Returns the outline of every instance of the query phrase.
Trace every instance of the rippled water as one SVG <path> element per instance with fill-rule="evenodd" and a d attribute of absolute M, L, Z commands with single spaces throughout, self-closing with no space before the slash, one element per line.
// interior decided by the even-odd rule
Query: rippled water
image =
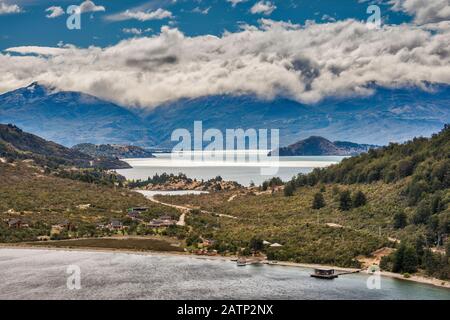
<path fill-rule="evenodd" d="M 0 299 L 7 299 L 450 299 L 450 290 L 404 281 L 387 278 L 382 278 L 380 290 L 369 290 L 366 286 L 367 275 L 362 274 L 346 275 L 331 281 L 314 279 L 309 276 L 311 270 L 304 268 L 262 265 L 256 266 L 237 267 L 235 263 L 230 261 L 197 259 L 192 257 L 183 257 L 156 255 L 144 255 L 120 253 L 18 249 L 0 249 Z M 81 290 L 68 290 L 66 284 L 68 275 L 66 271 L 69 265 L 78 265 L 81 269 Z"/>

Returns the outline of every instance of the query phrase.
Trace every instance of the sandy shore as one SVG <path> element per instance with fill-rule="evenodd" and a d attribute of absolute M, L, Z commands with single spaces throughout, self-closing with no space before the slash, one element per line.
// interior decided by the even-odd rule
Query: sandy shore
<path fill-rule="evenodd" d="M 123 249 L 86 247 L 68 248 L 49 246 L 22 244 L 0 244 L 0 249 L 20 249 L 43 250 L 68 251 L 81 252 L 92 251 L 90 252 L 117 253 L 150 256 L 158 255 L 163 256 L 187 257 L 197 259 L 227 261 L 234 261 L 238 258 L 235 256 L 207 256 L 197 255 L 185 252 L 150 251 L 142 251 Z M 412 275 L 408 278 L 406 278 L 401 274 L 383 271 L 380 271 L 381 276 L 392 278 L 405 281 L 410 281 L 450 289 L 450 282 L 434 278 L 418 275 Z M 287 267 L 295 267 L 312 269 L 319 268 L 324 268 L 335 269 L 336 271 L 347 272 L 361 271 L 361 273 L 367 273 L 367 270 L 364 270 L 352 268 L 346 268 L 335 266 L 315 264 L 299 263 L 283 261 L 266 261 L 262 261 L 263 264 Z"/>

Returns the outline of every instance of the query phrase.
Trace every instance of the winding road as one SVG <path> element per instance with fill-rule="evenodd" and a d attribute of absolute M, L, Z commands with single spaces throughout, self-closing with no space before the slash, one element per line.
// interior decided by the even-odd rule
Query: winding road
<path fill-rule="evenodd" d="M 181 226 L 185 226 L 186 225 L 185 218 L 186 220 L 186 215 L 192 208 L 187 207 L 163 202 L 158 200 L 153 197 L 155 196 L 146 196 L 149 200 L 155 203 L 166 206 L 174 208 L 180 210 L 182 213 L 179 218 L 177 225 Z M 201 213 L 210 214 L 214 216 L 223 217 L 234 219 L 239 219 L 236 217 L 231 215 L 215 213 L 210 211 L 204 210 L 200 210 Z"/>

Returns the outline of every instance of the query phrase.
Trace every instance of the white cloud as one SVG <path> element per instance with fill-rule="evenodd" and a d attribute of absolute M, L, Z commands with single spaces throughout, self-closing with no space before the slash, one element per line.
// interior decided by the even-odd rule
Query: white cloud
<path fill-rule="evenodd" d="M 51 6 L 44 11 L 48 12 L 50 13 L 45 16 L 48 18 L 55 18 L 65 14 L 65 13 L 62 7 L 56 6 Z"/>
<path fill-rule="evenodd" d="M 5 3 L 0 0 L 0 15 L 7 14 L 21 13 L 22 11 L 22 10 L 18 5 L 14 4 L 9 4 Z"/>
<path fill-rule="evenodd" d="M 293 29 L 300 29 L 302 25 L 292 23 L 291 21 L 276 21 L 269 19 L 262 18 L 258 20 L 258 21 L 262 30 L 273 30 L 277 28 L 288 30 Z"/>
<path fill-rule="evenodd" d="M 30 54 L 30 53 L 39 55 L 48 56 L 53 56 L 62 55 L 67 52 L 68 48 L 62 48 L 63 46 L 61 42 L 57 45 L 59 46 L 58 48 L 50 47 L 28 46 L 19 47 L 15 47 L 9 48 L 4 51 L 8 52 L 12 52 L 25 55 Z"/>
<path fill-rule="evenodd" d="M 122 21 L 126 20 L 135 19 L 140 21 L 159 20 L 168 18 L 172 18 L 172 13 L 169 11 L 160 8 L 153 11 L 149 11 L 127 10 L 121 13 L 109 16 L 106 20 L 115 21 Z"/>
<path fill-rule="evenodd" d="M 87 1 L 82 2 L 80 5 L 80 12 L 82 13 L 97 12 L 102 11 L 106 11 L 106 10 L 104 6 L 98 6 L 92 1 L 87 0 Z"/>
<path fill-rule="evenodd" d="M 433 23 L 450 20 L 450 0 L 390 0 L 390 2 L 393 6 L 393 10 L 402 11 L 414 17 L 414 21 L 418 24 Z"/>
<path fill-rule="evenodd" d="M 258 1 L 250 10 L 250 12 L 253 14 L 260 14 L 269 15 L 277 8 L 275 4 L 274 4 L 270 1 Z"/>
<path fill-rule="evenodd" d="M 335 22 L 336 20 L 335 18 L 327 14 L 324 14 L 321 19 L 324 21 L 331 22 Z"/>
<path fill-rule="evenodd" d="M 122 31 L 123 32 L 127 34 L 140 35 L 144 33 L 151 32 L 152 30 L 151 28 L 143 29 L 145 30 L 138 28 L 123 28 Z"/>
<path fill-rule="evenodd" d="M 241 3 L 249 1 L 247 0 L 227 0 L 228 3 L 229 1 L 232 5 L 232 7 L 237 7 L 235 6 Z"/>
<path fill-rule="evenodd" d="M 208 7 L 204 9 L 199 8 L 201 7 L 197 7 L 192 10 L 193 13 L 197 13 L 201 14 L 206 15 L 208 14 L 211 8 L 212 7 Z"/>
<path fill-rule="evenodd" d="M 142 34 L 142 29 L 138 28 L 123 28 L 122 30 L 124 33 L 138 35 Z"/>
<path fill-rule="evenodd" d="M 234 33 L 228 32 L 219 37 L 209 35 L 190 37 L 175 29 L 163 27 L 160 34 L 149 37 L 134 37 L 105 48 L 98 47 L 80 48 L 65 46 L 61 48 L 29 47 L 12 48 L 0 55 L 0 92 L 14 89 L 35 81 L 41 81 L 63 90 L 82 91 L 123 105 L 151 107 L 182 98 L 193 98 L 210 95 L 233 94 L 253 94 L 266 99 L 283 97 L 306 103 L 313 103 L 327 97 L 365 95 L 373 93 L 373 84 L 385 87 L 422 86 L 426 83 L 437 83 L 450 84 L 450 23 L 431 26 L 420 26 L 408 24 L 383 26 L 380 30 L 371 30 L 362 22 L 351 20 L 322 24 L 311 23 L 301 27 L 291 23 L 262 19 L 259 27 L 248 28 Z"/>
<path fill-rule="evenodd" d="M 102 12 L 106 11 L 105 7 L 103 6 L 98 6 L 92 1 L 87 0 L 87 1 L 82 2 L 79 6 L 79 12 L 81 13 L 98 12 Z M 48 18 L 55 18 L 61 16 L 65 14 L 65 12 L 63 8 L 59 6 L 52 6 L 48 8 L 44 11 L 49 12 L 49 14 L 45 16 Z"/>

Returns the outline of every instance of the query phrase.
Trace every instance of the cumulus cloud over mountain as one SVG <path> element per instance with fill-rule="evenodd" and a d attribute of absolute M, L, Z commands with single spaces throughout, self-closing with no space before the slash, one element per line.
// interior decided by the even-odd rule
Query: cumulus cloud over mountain
<path fill-rule="evenodd" d="M 393 5 L 393 9 L 398 11 L 402 11 L 406 13 L 415 17 L 414 20 L 417 24 L 431 23 L 450 20 L 450 0 L 392 0 L 389 2 Z"/>
<path fill-rule="evenodd" d="M 82 91 L 127 106 L 151 107 L 173 100 L 220 94 L 253 94 L 266 99 L 284 97 L 305 103 L 315 103 L 328 96 L 370 95 L 374 83 L 387 87 L 416 85 L 421 87 L 426 83 L 450 83 L 450 22 L 422 25 L 408 24 L 385 26 L 379 30 L 371 30 L 364 23 L 354 20 L 348 20 L 321 24 L 309 23 L 303 26 L 263 19 L 258 27 L 247 27 L 236 33 L 224 33 L 221 37 L 205 36 L 188 37 L 177 29 L 163 27 L 159 35 L 124 40 L 114 46 L 81 48 L 66 46 L 61 48 L 29 47 L 11 48 L 0 54 L 0 91 L 5 92 L 37 80 L 64 90 Z"/>

